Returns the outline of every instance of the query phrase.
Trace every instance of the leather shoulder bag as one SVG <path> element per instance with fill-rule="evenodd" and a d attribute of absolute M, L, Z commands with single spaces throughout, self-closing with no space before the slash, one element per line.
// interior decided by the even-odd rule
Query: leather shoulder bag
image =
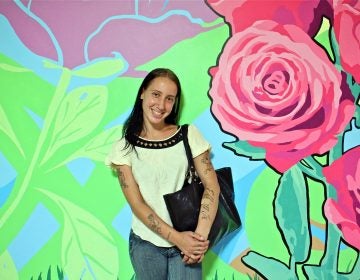
<path fill-rule="evenodd" d="M 187 175 L 182 189 L 176 192 L 164 195 L 164 199 L 174 228 L 179 231 L 195 231 L 198 221 L 202 197 L 204 189 L 200 179 L 196 173 L 193 159 L 187 136 L 188 125 L 182 125 L 183 140 L 189 165 Z M 230 167 L 224 167 L 216 170 L 215 169 L 220 187 L 220 193 L 217 213 L 208 237 L 211 247 L 218 243 L 223 237 L 240 228 L 241 224 L 240 218 L 234 200 L 234 191 L 232 175 Z"/>

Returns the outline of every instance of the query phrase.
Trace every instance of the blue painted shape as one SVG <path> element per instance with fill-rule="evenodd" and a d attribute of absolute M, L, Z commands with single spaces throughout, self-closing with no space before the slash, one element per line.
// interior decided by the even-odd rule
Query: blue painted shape
<path fill-rule="evenodd" d="M 112 225 L 121 236 L 126 240 L 128 240 L 131 227 L 132 215 L 131 209 L 129 205 L 127 204 L 126 204 L 115 218 L 112 223 Z"/>
<path fill-rule="evenodd" d="M 13 167 L 8 161 L 1 151 L 0 152 L 0 175 L 1 173 L 0 180 L 0 187 L 4 185 L 6 185 L 10 182 L 14 180 L 14 179 L 17 175 L 17 173 L 15 169 Z"/>
<path fill-rule="evenodd" d="M 8 251 L 12 258 L 18 271 L 20 271 L 27 263 L 30 259 L 34 257 L 39 250 L 47 243 L 56 232 L 59 228 L 59 223 L 48 210 L 44 205 L 38 204 L 23 227 L 12 241 L 8 247 Z"/>
<path fill-rule="evenodd" d="M 6 201 L 10 194 L 12 190 L 16 180 L 17 174 L 16 170 L 13 167 L 8 161 L 5 157 L 1 151 L 0 152 L 0 175 L 1 173 L 0 180 L 0 207 L 2 207 Z"/>
<path fill-rule="evenodd" d="M 211 114 L 210 109 L 206 109 L 194 122 L 194 123 L 201 132 L 207 141 L 209 141 L 212 147 L 212 162 L 215 168 L 226 166 L 232 167 L 232 173 L 234 181 L 245 176 L 253 170 L 260 166 L 264 165 L 264 161 L 252 161 L 245 157 L 239 156 L 232 151 L 223 147 L 222 144 L 225 142 L 231 142 L 236 141 L 234 137 L 221 131 L 219 125 Z"/>
<path fill-rule="evenodd" d="M 38 115 L 33 112 L 33 111 L 28 108 L 25 108 L 25 110 L 28 114 L 33 120 L 40 129 L 44 128 L 43 127 L 44 122 L 43 118 L 42 118 Z"/>
<path fill-rule="evenodd" d="M 66 165 L 69 170 L 80 185 L 83 186 L 85 185 L 95 167 L 95 165 L 92 161 L 87 158 L 79 158 L 70 162 Z"/>
<path fill-rule="evenodd" d="M 360 144 L 360 129 L 358 129 L 355 125 L 355 120 L 352 120 L 351 123 L 351 127 L 352 127 L 351 131 L 347 131 L 344 136 L 344 150 L 346 151 L 356 146 L 359 146 Z"/>
<path fill-rule="evenodd" d="M 15 183 L 15 178 L 14 180 L 5 185 L 0 186 L 0 207 L 2 207 L 5 203 L 11 192 Z"/>

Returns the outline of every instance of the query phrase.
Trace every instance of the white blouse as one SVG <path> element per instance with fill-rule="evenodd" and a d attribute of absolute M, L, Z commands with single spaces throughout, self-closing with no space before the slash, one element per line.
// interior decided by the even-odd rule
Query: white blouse
<path fill-rule="evenodd" d="M 180 190 L 184 183 L 188 164 L 182 139 L 181 129 L 179 128 L 176 133 L 167 139 L 159 140 L 149 140 L 139 137 L 134 138 L 135 150 L 124 149 L 125 145 L 125 138 L 118 140 L 114 145 L 104 163 L 110 167 L 111 163 L 117 165 L 127 165 L 131 167 L 135 179 L 142 195 L 147 204 L 153 209 L 160 218 L 170 225 L 172 224 L 162 195 Z M 164 247 L 171 247 L 173 245 L 151 230 L 144 224 L 133 214 L 132 219 L 132 229 L 135 234 L 157 246 Z M 189 125 L 188 130 L 188 141 L 194 158 L 211 148 L 210 144 L 206 141 L 198 129 L 193 125 Z"/>

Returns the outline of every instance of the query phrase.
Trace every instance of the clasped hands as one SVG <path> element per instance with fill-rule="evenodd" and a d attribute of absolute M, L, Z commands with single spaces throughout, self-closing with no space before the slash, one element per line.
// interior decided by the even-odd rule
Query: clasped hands
<path fill-rule="evenodd" d="M 201 235 L 197 233 L 189 231 L 188 231 L 180 233 L 182 234 L 182 240 L 181 245 L 179 248 L 181 251 L 182 256 L 183 254 L 183 262 L 187 264 L 200 263 L 203 259 L 205 254 L 208 249 L 209 245 L 209 241 L 207 240 Z"/>

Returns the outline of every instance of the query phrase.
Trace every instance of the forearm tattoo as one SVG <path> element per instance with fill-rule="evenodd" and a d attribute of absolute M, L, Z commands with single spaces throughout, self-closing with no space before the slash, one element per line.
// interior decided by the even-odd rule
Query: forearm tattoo
<path fill-rule="evenodd" d="M 209 209 L 209 204 L 203 203 L 201 205 L 201 211 L 200 209 L 201 216 L 200 214 L 201 219 L 205 220 L 209 220 L 210 218 L 209 212 L 210 208 Z"/>
<path fill-rule="evenodd" d="M 210 202 L 202 202 L 200 211 L 201 215 L 201 219 L 208 220 L 210 219 L 210 203 L 214 202 L 214 191 L 210 189 L 205 189 L 203 196 L 204 201 L 205 199 L 209 201 Z"/>
<path fill-rule="evenodd" d="M 125 189 L 129 187 L 126 182 L 125 180 L 125 176 L 123 172 L 118 169 L 117 172 L 118 170 L 118 176 L 120 183 L 121 187 Z"/>
<path fill-rule="evenodd" d="M 149 223 L 148 224 L 151 230 L 158 234 L 161 234 L 161 227 L 159 221 L 156 220 L 154 215 L 152 214 L 150 214 L 147 218 Z"/>
<path fill-rule="evenodd" d="M 204 173 L 206 174 L 214 169 L 213 168 L 213 167 L 209 157 L 209 154 L 207 153 L 205 153 L 201 160 L 201 161 L 205 166 L 205 168 Z"/>
<path fill-rule="evenodd" d="M 211 201 L 212 202 L 214 202 L 214 191 L 209 189 L 205 189 L 203 196 L 204 199 L 207 199 Z"/>

